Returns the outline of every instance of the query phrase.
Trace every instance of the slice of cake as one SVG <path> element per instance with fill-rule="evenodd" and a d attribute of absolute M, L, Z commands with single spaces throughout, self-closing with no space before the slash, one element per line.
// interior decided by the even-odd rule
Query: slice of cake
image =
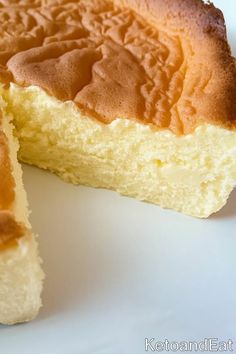
<path fill-rule="evenodd" d="M 20 160 L 52 171 L 72 183 L 112 189 L 120 193 L 176 210 L 197 217 L 206 217 L 222 208 L 236 183 L 236 69 L 227 41 L 223 14 L 212 5 L 199 0 L 116 0 L 23 0 L 17 1 L 0 1 L 0 82 L 1 108 L 6 122 L 13 121 L 20 147 L 18 155 Z M 12 284 L 12 298 L 22 301 L 23 315 L 14 310 L 10 322 L 30 318 L 33 312 L 24 310 L 28 306 L 35 309 L 39 306 L 32 306 L 31 297 L 20 297 Z M 0 321 L 6 322 L 5 299 L 0 295 Z M 37 284 L 35 298 L 39 305 L 40 279 L 37 271 L 34 275 Z M 18 248 L 24 239 L 15 232 L 11 237 L 11 243 L 15 238 Z M 31 269 L 30 262 L 22 264 L 22 273 L 27 274 L 23 267 Z M 4 283 L 0 281 L 0 294 L 4 294 Z M 3 267 L 10 278 L 14 272 Z M 30 292 L 31 282 L 24 289 Z M 34 252 L 33 260 L 38 265 Z M 3 240 L 10 237 L 2 236 Z"/>
<path fill-rule="evenodd" d="M 8 324 L 25 321 L 34 318 L 38 311 L 41 304 L 40 294 L 41 294 L 43 274 L 40 267 L 40 260 L 37 253 L 37 245 L 28 221 L 28 213 L 26 196 L 23 188 L 21 167 L 18 163 L 16 154 L 18 145 L 12 135 L 12 128 L 8 120 L 0 115 L 0 323 Z"/>

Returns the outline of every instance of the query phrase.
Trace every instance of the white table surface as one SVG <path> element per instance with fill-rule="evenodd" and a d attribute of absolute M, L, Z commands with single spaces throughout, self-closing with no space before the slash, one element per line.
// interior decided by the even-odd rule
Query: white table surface
<path fill-rule="evenodd" d="M 9 327 L 0 325 L 0 354 L 138 354 L 145 353 L 145 338 L 155 338 L 155 340 L 184 341 L 192 340 L 200 341 L 207 337 L 225 340 L 232 339 L 236 350 L 236 190 L 232 195 L 227 206 L 215 216 L 207 220 L 194 219 L 177 213 L 121 196 L 113 192 L 69 185 L 49 173 L 24 166 L 24 179 L 32 212 L 31 221 L 34 229 L 40 236 L 40 251 L 44 261 L 44 269 L 47 275 L 43 297 L 44 306 L 38 318 L 31 323 Z M 236 0 L 216 0 L 213 2 L 224 11 L 228 28 L 229 38 L 236 56 Z"/>

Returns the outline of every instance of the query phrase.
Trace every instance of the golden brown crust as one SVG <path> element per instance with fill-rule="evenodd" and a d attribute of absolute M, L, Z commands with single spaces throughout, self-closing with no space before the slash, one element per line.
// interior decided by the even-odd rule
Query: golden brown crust
<path fill-rule="evenodd" d="M 15 241 L 20 238 L 26 236 L 29 232 L 23 224 L 19 223 L 15 220 L 14 215 L 10 212 L 5 210 L 1 210 L 3 211 L 0 211 L 0 251 L 1 251 L 13 245 L 14 241 Z"/>
<path fill-rule="evenodd" d="M 149 0 L 145 1 L 139 0 L 114 0 L 119 4 L 126 5 L 132 8 L 136 12 L 141 13 L 146 18 L 148 22 L 158 23 L 159 28 L 166 28 L 182 37 L 182 46 L 187 42 L 189 46 L 190 52 L 186 59 L 188 68 L 185 73 L 185 82 L 183 86 L 182 94 L 177 104 L 179 113 L 183 124 L 183 133 L 191 132 L 197 125 L 206 122 L 222 125 L 229 128 L 235 129 L 236 125 L 236 67 L 233 65 L 234 59 L 231 54 L 227 39 L 226 27 L 223 13 L 210 2 L 205 3 L 201 0 Z M 184 103 L 185 98 L 190 101 L 195 110 L 195 114 L 190 114 L 188 119 L 185 109 L 189 106 Z"/>
<path fill-rule="evenodd" d="M 9 209 L 12 205 L 14 201 L 15 197 L 15 184 L 14 179 L 12 175 L 11 162 L 10 164 L 9 150 L 7 144 L 7 140 L 5 135 L 1 130 L 1 116 L 0 118 L 0 211 L 4 209 Z M 0 239 L 1 237 L 1 232 L 0 234 Z"/>
<path fill-rule="evenodd" d="M 169 129 L 178 134 L 186 134 L 192 131 L 196 126 L 205 122 L 222 125 L 234 129 L 236 120 L 236 69 L 227 43 L 225 25 L 222 13 L 212 5 L 206 5 L 200 0 L 79 0 L 31 0 L 9 1 L 0 1 L 0 79 L 6 82 L 13 81 L 23 86 L 38 85 L 52 95 L 64 101 L 73 100 L 82 111 L 105 123 L 109 122 L 118 117 L 137 120 L 145 124 L 152 124 L 160 129 Z"/>

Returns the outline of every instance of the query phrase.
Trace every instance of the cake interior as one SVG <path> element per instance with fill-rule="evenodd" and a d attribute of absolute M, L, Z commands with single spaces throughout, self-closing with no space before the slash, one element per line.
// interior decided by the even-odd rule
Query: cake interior
<path fill-rule="evenodd" d="M 62 102 L 50 96 L 40 88 L 33 86 L 26 88 L 20 87 L 12 83 L 9 89 L 0 88 L 4 102 L 3 106 L 4 114 L 13 121 L 15 128 L 15 135 L 19 139 L 20 147 L 18 156 L 21 161 L 52 171 L 68 182 L 116 190 L 119 193 L 157 204 L 166 208 L 171 208 L 193 216 L 206 217 L 222 208 L 234 186 L 236 181 L 236 133 L 218 126 L 209 124 L 202 124 L 191 134 L 179 136 L 167 130 L 158 130 L 150 125 L 146 125 L 120 117 L 116 119 L 109 124 L 105 124 L 82 114 L 72 101 Z"/>

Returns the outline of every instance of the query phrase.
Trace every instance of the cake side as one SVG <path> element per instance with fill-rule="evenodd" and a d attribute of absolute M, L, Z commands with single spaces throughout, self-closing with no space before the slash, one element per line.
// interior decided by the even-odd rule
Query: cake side
<path fill-rule="evenodd" d="M 38 313 L 39 309 L 42 305 L 41 301 L 42 283 L 43 275 L 40 264 L 41 263 L 38 257 L 38 247 L 34 237 L 30 231 L 26 229 L 26 233 L 19 238 L 16 238 L 16 234 L 14 234 L 14 238 L 6 244 L 0 248 L 0 324 L 13 324 L 28 321 L 34 319 Z"/>
<path fill-rule="evenodd" d="M 41 305 L 41 295 L 43 274 L 41 268 L 41 261 L 38 256 L 37 243 L 29 225 L 26 195 L 23 189 L 22 176 L 22 172 L 16 156 L 18 146 L 15 139 L 12 134 L 12 127 L 7 116 L 1 114 L 1 122 L 0 129 L 1 143 L 0 147 L 1 169 L 0 189 L 5 192 L 0 194 L 1 205 L 0 208 L 0 323 L 9 324 L 31 320 L 36 316 Z M 1 107 L 4 103 L 1 99 Z"/>
<path fill-rule="evenodd" d="M 119 117 L 152 125 L 157 129 L 167 129 L 177 134 L 189 134 L 200 124 L 209 123 L 235 130 L 236 110 L 236 71 L 227 41 L 224 19 L 220 11 L 200 0 L 113 1 L 103 0 L 92 1 L 88 0 L 75 1 L 38 1 L 32 2 L 28 0 L 12 5 L 11 1 L 6 1 L 0 10 L 1 36 L 0 45 L 1 49 L 0 62 L 1 67 L 0 78 L 7 83 L 11 81 L 23 86 L 37 85 L 53 96 L 63 101 L 71 100 L 75 102 L 80 111 L 107 125 Z M 4 21 L 7 15 L 10 21 Z"/>

